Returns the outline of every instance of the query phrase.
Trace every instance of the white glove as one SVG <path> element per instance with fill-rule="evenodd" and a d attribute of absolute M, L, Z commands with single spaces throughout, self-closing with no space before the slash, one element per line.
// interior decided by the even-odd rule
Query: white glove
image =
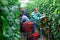
<path fill-rule="evenodd" d="M 43 15 L 39 18 L 41 19 L 45 17 L 45 15 Z"/>

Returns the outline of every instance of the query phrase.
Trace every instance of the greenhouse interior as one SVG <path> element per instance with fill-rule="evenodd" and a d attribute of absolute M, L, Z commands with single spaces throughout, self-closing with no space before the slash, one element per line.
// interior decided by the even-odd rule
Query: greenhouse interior
<path fill-rule="evenodd" d="M 60 0 L 0 0 L 0 40 L 60 40 Z"/>

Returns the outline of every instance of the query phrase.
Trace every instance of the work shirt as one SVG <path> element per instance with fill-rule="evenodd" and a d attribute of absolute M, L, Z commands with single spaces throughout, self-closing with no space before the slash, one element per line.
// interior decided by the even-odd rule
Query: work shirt
<path fill-rule="evenodd" d="M 28 17 L 24 15 L 23 14 L 21 21 L 24 22 L 30 21 Z"/>
<path fill-rule="evenodd" d="M 38 11 L 37 13 L 33 12 L 31 13 L 31 17 L 30 17 L 33 23 L 36 23 L 36 21 L 39 21 L 41 16 L 41 15 Z"/>

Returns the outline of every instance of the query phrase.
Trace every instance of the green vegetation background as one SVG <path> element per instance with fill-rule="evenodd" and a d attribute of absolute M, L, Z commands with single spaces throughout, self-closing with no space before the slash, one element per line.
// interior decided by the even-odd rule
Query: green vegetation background
<path fill-rule="evenodd" d="M 0 0 L 0 40 L 20 40 L 20 36 L 19 29 L 20 28 L 19 24 L 18 20 L 19 22 L 18 16 L 20 13 L 19 9 L 20 5 L 21 4 L 17 1 L 19 0 Z M 46 15 L 47 19 L 47 20 L 48 21 L 44 22 L 42 20 L 39 22 L 38 20 L 39 23 L 38 24 L 44 23 L 42 25 L 45 25 L 42 27 L 49 27 L 51 29 L 50 32 L 50 36 L 51 40 L 59 40 L 60 38 L 59 34 L 60 36 L 60 0 L 33 0 L 33 2 L 29 3 L 25 6 L 25 8 L 27 11 L 30 18 L 31 11 L 32 12 L 34 7 L 38 7 L 40 13 Z M 43 35 L 44 34 L 46 37 L 47 35 L 45 32 L 47 31 L 44 31 Z M 49 24 L 52 23 L 52 25 Z"/>

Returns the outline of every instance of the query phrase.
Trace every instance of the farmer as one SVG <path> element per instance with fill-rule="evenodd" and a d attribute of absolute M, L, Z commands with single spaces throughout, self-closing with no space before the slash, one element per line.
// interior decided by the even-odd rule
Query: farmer
<path fill-rule="evenodd" d="M 25 22 L 28 22 L 29 20 L 29 18 L 25 15 L 22 14 L 18 16 L 20 19 L 20 31 L 23 39 L 24 38 L 25 40 L 26 33 L 25 35 L 25 30 L 23 26 L 24 21 Z"/>
<path fill-rule="evenodd" d="M 34 24 L 34 32 L 35 32 L 37 27 L 36 26 L 36 21 L 39 21 L 41 16 L 40 11 L 39 13 L 38 8 L 34 8 L 34 10 L 31 14 L 31 19 Z"/>
<path fill-rule="evenodd" d="M 21 7 L 20 8 L 21 14 L 28 16 L 27 15 L 27 11 L 23 9 L 25 8 Z"/>

